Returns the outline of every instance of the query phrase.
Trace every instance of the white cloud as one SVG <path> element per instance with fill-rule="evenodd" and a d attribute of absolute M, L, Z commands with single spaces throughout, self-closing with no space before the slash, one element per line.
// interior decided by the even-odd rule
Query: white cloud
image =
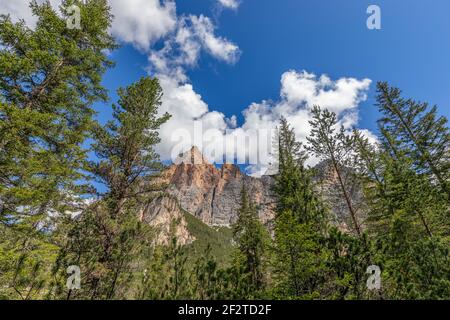
<path fill-rule="evenodd" d="M 12 20 L 16 22 L 23 19 L 29 27 L 34 27 L 37 21 L 36 17 L 33 16 L 31 10 L 29 6 L 30 2 L 29 0 L 0 0 L 0 14 L 9 14 Z M 49 0 L 53 8 L 57 8 L 61 4 L 61 0 Z M 42 3 L 46 0 L 38 0 L 37 3 Z"/>
<path fill-rule="evenodd" d="M 283 74 L 282 79 L 282 96 L 288 103 L 297 105 L 303 103 L 310 106 L 315 105 L 319 105 L 330 110 L 338 113 L 348 109 L 355 108 L 359 102 L 366 99 L 366 92 L 371 82 L 369 79 L 358 80 L 353 78 L 341 78 L 336 81 L 332 81 L 327 75 L 323 75 L 318 78 L 313 74 L 304 71 L 299 73 L 295 71 L 290 71 Z"/>
<path fill-rule="evenodd" d="M 164 159 L 168 160 L 177 155 L 180 149 L 187 150 L 193 143 L 207 151 L 213 149 L 231 152 L 230 148 L 235 146 L 229 142 L 238 137 L 242 138 L 259 129 L 271 130 L 276 128 L 281 116 L 285 117 L 294 129 L 297 139 L 304 143 L 310 132 L 311 109 L 316 104 L 320 104 L 325 108 L 336 112 L 340 124 L 349 129 L 357 125 L 358 121 L 358 105 L 366 99 L 366 94 L 371 82 L 369 79 L 341 78 L 334 80 L 325 75 L 318 77 L 312 73 L 291 71 L 284 72 L 281 78 L 280 99 L 276 102 L 264 101 L 252 104 L 243 111 L 244 121 L 243 126 L 237 127 L 235 116 L 228 119 L 222 113 L 210 110 L 207 103 L 203 101 L 200 95 L 196 94 L 192 85 L 184 81 L 179 82 L 172 78 L 159 75 L 164 92 L 163 104 L 161 112 L 170 112 L 174 117 L 160 129 L 162 141 L 158 149 Z M 203 131 L 215 129 L 210 136 L 214 138 L 213 142 L 201 141 L 194 139 L 195 121 L 200 121 Z M 245 152 L 255 159 L 256 153 L 261 152 L 256 146 L 251 147 L 247 146 Z M 248 173 L 258 173 L 262 170 L 261 166 L 248 166 Z M 376 138 L 367 130 L 361 130 L 372 142 Z M 218 153 L 212 158 L 207 156 L 211 160 L 221 160 L 223 155 Z M 179 133 L 176 141 L 172 141 L 174 131 Z M 192 140 L 184 140 L 184 144 L 180 146 L 179 142 L 189 136 Z M 265 153 L 266 158 L 261 160 L 266 163 L 270 160 Z M 244 144 L 237 144 L 237 148 L 245 148 Z M 177 149 L 176 155 L 171 153 L 173 149 Z M 310 164 L 315 163 L 313 158 Z"/>
<path fill-rule="evenodd" d="M 192 16 L 191 14 L 190 19 L 192 23 L 193 34 L 197 37 L 207 51 L 214 57 L 218 59 L 231 64 L 234 63 L 238 60 L 240 53 L 238 46 L 228 40 L 224 38 L 215 36 L 214 31 L 214 26 L 210 19 L 202 15 L 198 16 Z"/>
<path fill-rule="evenodd" d="M 202 50 L 219 60 L 223 61 L 230 64 L 236 63 L 240 55 L 240 51 L 237 45 L 226 39 L 215 35 L 214 32 L 215 27 L 209 18 L 202 15 L 198 16 L 192 15 L 180 17 L 178 20 L 176 31 L 165 39 L 163 49 L 150 51 L 149 58 L 151 64 L 151 68 L 155 73 L 167 75 L 171 74 L 179 79 L 185 68 L 195 67 L 200 57 Z"/>
<path fill-rule="evenodd" d="M 244 128 L 264 128 L 276 126 L 281 116 L 285 117 L 295 130 L 296 136 L 299 141 L 305 142 L 308 135 L 311 129 L 309 122 L 311 118 L 311 110 L 314 105 L 318 105 L 336 113 L 341 124 L 348 129 L 356 125 L 358 121 L 358 117 L 357 106 L 363 101 L 367 99 L 367 94 L 371 81 L 369 79 L 341 78 L 334 81 L 325 75 L 319 77 L 306 71 L 298 72 L 292 70 L 284 73 L 281 78 L 281 83 L 280 100 L 275 103 L 270 103 L 266 101 L 259 103 L 254 103 L 243 112 L 245 119 Z"/>
<path fill-rule="evenodd" d="M 165 160 L 172 159 L 172 152 L 174 147 L 179 144 L 180 139 L 186 142 L 180 146 L 180 151 L 184 151 L 188 149 L 194 144 L 200 145 L 200 141 L 194 141 L 194 136 L 195 122 L 200 121 L 203 131 L 211 129 L 216 129 L 222 132 L 228 127 L 225 115 L 216 111 L 210 111 L 208 105 L 203 101 L 201 96 L 194 91 L 193 86 L 189 83 L 179 80 L 168 75 L 159 74 L 160 83 L 164 93 L 162 100 L 162 105 L 159 111 L 162 114 L 166 112 L 172 115 L 171 119 L 161 127 L 160 134 L 162 141 L 158 146 L 157 150 Z M 180 129 L 184 129 L 180 137 L 173 137 L 173 133 L 180 132 Z M 186 139 L 189 136 L 190 140 Z"/>
<path fill-rule="evenodd" d="M 234 10 L 238 8 L 240 4 L 241 3 L 237 0 L 218 0 L 219 3 L 222 7 L 230 9 L 234 9 Z"/>
<path fill-rule="evenodd" d="M 14 21 L 18 21 L 19 19 L 23 19 L 30 24 L 34 24 L 35 20 L 32 15 L 30 10 L 28 1 L 22 1 L 18 0 L 16 1 L 4 0 L 0 0 L 0 14 L 9 14 Z"/>
<path fill-rule="evenodd" d="M 112 33 L 124 42 L 131 43 L 141 50 L 149 50 L 153 43 L 170 32 L 174 30 L 177 21 L 176 10 L 176 6 L 174 1 L 168 0 L 160 2 L 160 0 L 109 0 L 114 17 L 114 21 L 112 27 Z"/>
<path fill-rule="evenodd" d="M 379 144 L 380 142 L 378 138 L 375 134 L 370 131 L 366 129 L 360 129 L 358 130 L 362 135 L 363 137 L 367 138 L 368 142 L 373 145 L 375 146 Z"/>

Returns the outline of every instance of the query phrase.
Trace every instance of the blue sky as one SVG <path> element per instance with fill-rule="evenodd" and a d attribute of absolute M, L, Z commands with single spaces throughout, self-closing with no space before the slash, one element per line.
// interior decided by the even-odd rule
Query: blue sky
<path fill-rule="evenodd" d="M 241 111 L 253 102 L 265 99 L 278 99 L 280 88 L 280 76 L 289 69 L 304 70 L 317 74 L 327 74 L 333 79 L 344 77 L 367 78 L 372 79 L 367 101 L 360 103 L 360 126 L 375 130 L 376 109 L 373 105 L 375 82 L 383 80 L 401 88 L 407 96 L 437 104 L 441 113 L 450 117 L 449 103 L 450 99 L 450 2 L 446 0 L 402 0 L 390 1 L 328 0 L 303 1 L 295 0 L 242 0 L 237 10 L 223 10 L 219 15 L 215 0 L 184 0 L 176 2 L 178 14 L 202 14 L 213 17 L 217 26 L 216 34 L 230 39 L 237 44 L 242 52 L 239 60 L 233 65 L 223 63 L 206 54 L 202 54 L 196 67 L 186 71 L 195 89 L 209 106 L 230 116 L 235 114 L 242 123 Z M 124 46 L 112 56 L 117 63 L 116 69 L 109 71 L 104 84 L 113 91 L 118 87 L 132 82 L 145 73 L 148 63 L 146 54 L 138 51 L 129 44 Z M 368 30 L 366 26 L 366 9 L 371 4 L 380 5 L 382 16 L 382 30 Z"/>
<path fill-rule="evenodd" d="M 377 109 L 374 105 L 376 81 L 387 81 L 403 90 L 405 96 L 439 105 L 440 114 L 450 117 L 450 57 L 450 2 L 446 0 L 246 0 L 108 0 L 115 18 L 111 31 L 123 47 L 111 53 L 111 59 L 116 62 L 116 67 L 108 71 L 103 82 L 110 92 L 111 102 L 115 101 L 117 88 L 128 85 L 148 74 L 159 77 L 165 94 L 161 111 L 167 111 L 174 116 L 161 130 L 162 144 L 157 148 L 163 159 L 173 158 L 178 140 L 172 138 L 192 135 L 194 123 L 201 121 L 204 130 L 213 129 L 219 130 L 218 145 L 230 137 L 226 129 L 239 136 L 253 129 L 271 128 L 277 124 L 280 116 L 285 116 L 292 124 L 299 140 L 304 141 L 308 133 L 309 111 L 313 104 L 318 103 L 336 112 L 342 124 L 348 128 L 355 126 L 365 130 L 369 138 L 376 130 Z M 10 13 L 13 18 L 25 18 L 31 27 L 35 21 L 28 11 L 28 0 L 0 0 L 0 13 Z M 381 30 L 370 30 L 366 27 L 367 9 L 371 3 L 381 8 Z M 97 104 L 98 118 L 102 123 L 111 118 L 110 104 Z M 184 141 L 181 147 L 185 148 L 196 142 Z M 61 0 L 50 0 L 55 9 Z"/>

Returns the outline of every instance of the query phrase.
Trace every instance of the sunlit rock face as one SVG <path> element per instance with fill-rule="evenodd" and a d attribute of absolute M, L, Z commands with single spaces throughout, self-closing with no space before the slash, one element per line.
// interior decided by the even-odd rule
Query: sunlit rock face
<path fill-rule="evenodd" d="M 186 245 L 191 243 L 196 239 L 189 233 L 186 220 L 177 200 L 170 197 L 161 196 L 153 200 L 150 204 L 145 207 L 141 213 L 141 221 L 145 222 L 154 227 L 155 227 L 157 234 L 155 241 L 157 245 L 168 245 L 172 237 L 175 237 L 179 245 Z"/>
<path fill-rule="evenodd" d="M 240 202 L 240 194 L 242 186 L 245 185 L 254 202 L 256 203 L 261 221 L 267 225 L 273 218 L 274 199 L 271 193 L 271 186 L 273 179 L 267 176 L 260 178 L 253 178 L 242 173 L 238 167 L 232 164 L 225 164 L 220 168 L 208 163 L 197 148 L 193 147 L 190 151 L 183 155 L 163 173 L 163 179 L 169 186 L 166 192 L 178 200 L 182 208 L 197 217 L 205 223 L 212 226 L 228 226 L 236 221 Z"/>

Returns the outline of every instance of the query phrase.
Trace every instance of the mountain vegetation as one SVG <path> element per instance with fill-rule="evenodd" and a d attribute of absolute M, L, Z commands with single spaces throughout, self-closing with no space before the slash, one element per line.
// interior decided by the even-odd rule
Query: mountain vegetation
<path fill-rule="evenodd" d="M 336 114 L 319 106 L 312 108 L 311 132 L 305 144 L 298 142 L 293 129 L 285 118 L 280 119 L 277 139 L 279 170 L 270 186 L 274 201 L 272 221 L 262 220 L 260 204 L 250 188 L 254 180 L 239 179 L 239 200 L 233 213 L 236 217 L 229 227 L 206 225 L 195 213 L 181 209 L 181 217 L 169 222 L 166 244 L 156 240 L 162 235 L 143 216 L 153 199 L 170 196 L 171 190 L 162 177 L 166 169 L 154 148 L 160 141 L 158 130 L 171 116 L 159 112 L 163 93 L 157 78 L 146 76 L 118 91 L 118 103 L 112 105 L 113 120 L 103 124 L 95 120 L 93 103 L 108 100 L 108 93 L 101 85 L 104 72 L 113 66 L 106 52 L 118 46 L 108 32 L 112 17 L 106 0 L 75 1 L 65 0 L 64 5 L 75 3 L 81 8 L 81 29 L 66 29 L 64 12 L 58 13 L 47 3 L 30 2 L 38 22 L 33 30 L 21 22 L 13 23 L 9 16 L 0 17 L 0 299 L 92 299 L 96 300 L 131 299 L 450 299 L 450 134 L 447 119 L 439 115 L 437 107 L 403 97 L 400 90 L 384 82 L 377 84 L 378 133 L 377 142 L 370 142 L 361 131 L 341 128 Z M 330 165 L 332 192 L 324 196 L 316 168 L 306 165 L 312 156 Z M 339 202 L 347 219 L 345 228 L 335 223 L 332 209 Z M 191 240 L 181 244 L 176 231 L 182 218 Z M 102 193 L 94 187 L 100 183 L 105 187 Z"/>

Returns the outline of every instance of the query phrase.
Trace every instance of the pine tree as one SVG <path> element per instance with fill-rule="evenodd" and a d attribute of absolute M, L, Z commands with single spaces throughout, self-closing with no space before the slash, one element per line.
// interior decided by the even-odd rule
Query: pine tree
<path fill-rule="evenodd" d="M 119 215 L 121 211 L 125 209 L 127 203 L 134 205 L 136 201 L 154 191 L 160 190 L 161 186 L 152 182 L 163 168 L 158 155 L 154 150 L 154 146 L 160 141 L 157 131 L 161 125 L 167 121 L 170 117 L 167 113 L 158 118 L 158 108 L 161 104 L 162 92 L 158 79 L 146 77 L 125 89 L 121 88 L 118 92 L 119 98 L 118 105 L 113 105 L 114 115 L 114 120 L 107 123 L 105 127 L 96 125 L 94 129 L 94 140 L 93 149 L 100 161 L 91 163 L 90 170 L 96 179 L 107 186 L 108 192 L 106 199 L 113 217 Z"/>
<path fill-rule="evenodd" d="M 336 190 L 332 195 L 332 201 L 344 202 L 351 220 L 350 230 L 356 237 L 342 232 L 335 227 L 331 228 L 326 240 L 326 246 L 331 253 L 327 261 L 330 271 L 330 297 L 342 299 L 350 299 L 368 297 L 368 293 L 365 287 L 365 274 L 367 267 L 373 264 L 375 260 L 371 240 L 364 232 L 361 218 L 366 215 L 366 208 L 364 196 L 358 190 L 363 188 L 361 182 L 371 168 L 366 166 L 355 154 L 356 142 L 356 136 L 346 132 L 343 126 L 339 128 L 336 114 L 325 109 L 315 106 L 312 110 L 313 119 L 309 122 L 312 128 L 310 136 L 307 137 L 308 143 L 307 149 L 320 159 L 330 164 L 336 181 L 333 185 Z"/>
<path fill-rule="evenodd" d="M 106 1 L 99 0 L 86 2 L 76 1 L 81 11 L 81 29 L 70 29 L 66 27 L 65 10 L 60 17 L 47 2 L 40 5 L 35 1 L 30 2 L 33 13 L 38 19 L 36 29 L 29 29 L 23 22 L 13 23 L 8 15 L 0 18 L 0 90 L 1 94 L 0 107 L 0 169 L 2 173 L 0 184 L 1 220 L 24 221 L 29 219 L 31 224 L 40 221 L 48 210 L 65 211 L 70 200 L 68 196 L 81 192 L 74 182 L 83 177 L 81 171 L 87 153 L 82 147 L 92 125 L 93 102 L 107 99 L 106 91 L 101 85 L 101 77 L 105 70 L 112 65 L 103 51 L 115 48 L 115 43 L 108 33 L 111 22 L 111 16 Z M 69 5 L 75 1 L 64 1 L 63 6 Z"/>
<path fill-rule="evenodd" d="M 380 262 L 373 257 L 373 249 L 368 246 L 372 243 L 365 232 L 359 237 L 343 232 L 332 225 L 327 235 L 324 245 L 327 249 L 328 254 L 326 258 L 326 264 L 328 269 L 326 288 L 322 297 L 329 299 L 346 300 L 380 298 L 380 292 L 368 292 L 366 284 L 367 278 L 366 269 L 371 265 L 376 265 L 383 268 Z"/>
<path fill-rule="evenodd" d="M 259 220 L 256 207 L 253 202 L 249 197 L 248 192 L 244 184 L 241 190 L 241 206 L 238 212 L 238 218 L 233 227 L 233 239 L 237 247 L 237 251 L 234 258 L 234 262 L 236 270 L 240 270 L 243 280 L 241 283 L 245 292 L 245 298 L 257 297 L 264 289 L 267 281 L 265 273 L 266 267 L 266 251 L 267 243 L 269 238 L 266 230 Z"/>
<path fill-rule="evenodd" d="M 209 268 L 201 262 L 197 261 L 197 265 L 192 269 L 188 263 L 188 258 L 187 253 L 184 247 L 178 243 L 176 236 L 172 235 L 167 245 L 156 245 L 151 248 L 152 252 L 149 258 L 145 260 L 145 267 L 138 291 L 138 299 L 163 300 L 192 299 L 192 298 L 207 297 L 207 294 L 213 294 L 208 290 L 214 290 L 210 287 L 211 283 L 206 284 L 200 281 L 204 279 L 193 279 L 198 273 L 207 272 L 203 267 Z M 206 262 L 210 254 L 206 251 Z M 197 267 L 203 270 L 196 270 Z"/>
<path fill-rule="evenodd" d="M 440 186 L 443 193 L 447 195 L 447 199 L 450 203 L 450 133 L 447 123 L 447 119 L 442 116 L 438 116 L 436 106 L 430 107 L 428 103 L 422 103 L 409 99 L 401 98 L 401 90 L 389 86 L 386 82 L 380 82 L 377 86 L 377 105 L 383 116 L 378 122 L 383 128 L 398 143 L 397 147 L 405 152 L 408 157 L 413 160 L 413 165 L 415 170 L 432 175 Z"/>
<path fill-rule="evenodd" d="M 85 276 L 81 291 L 75 297 L 88 297 L 92 299 L 108 299 L 120 297 L 122 293 L 121 285 L 127 286 L 131 274 L 131 262 L 139 256 L 140 243 L 150 236 L 142 231 L 144 227 L 138 219 L 138 213 L 144 204 L 143 197 L 151 198 L 153 192 L 160 190 L 162 186 L 154 182 L 162 166 L 153 148 L 160 141 L 157 132 L 159 126 L 169 119 L 169 115 L 158 116 L 158 108 L 161 103 L 162 91 L 156 78 L 145 77 L 125 89 L 118 89 L 119 101 L 114 107 L 114 119 L 101 128 L 98 124 L 94 132 L 95 141 L 93 148 L 99 160 L 90 164 L 92 175 L 107 186 L 108 191 L 101 200 L 97 201 L 81 214 L 69 235 L 69 241 L 60 259 L 60 265 L 78 264 L 84 272 Z"/>
<path fill-rule="evenodd" d="M 312 110 L 312 120 L 309 122 L 312 128 L 310 136 L 307 137 L 308 143 L 307 149 L 320 159 L 330 163 L 337 178 L 337 188 L 339 189 L 341 196 L 345 201 L 351 219 L 354 232 L 360 237 L 362 233 L 361 223 L 358 219 L 358 211 L 351 193 L 352 185 L 356 182 L 352 179 L 352 175 L 347 168 L 352 158 L 350 152 L 354 143 L 353 136 L 346 134 L 342 125 L 337 133 L 336 130 L 338 123 L 336 114 L 327 110 L 322 110 L 319 106 L 315 106 Z"/>
<path fill-rule="evenodd" d="M 195 299 L 204 300 L 214 300 L 222 297 L 224 290 L 220 286 L 220 276 L 219 274 L 220 270 L 216 261 L 211 252 L 211 247 L 208 243 L 204 253 L 195 263 L 193 268 L 194 280 L 193 291 Z"/>
<path fill-rule="evenodd" d="M 392 128 L 389 122 L 379 121 L 380 130 L 379 145 L 375 147 L 369 144 L 367 140 L 356 134 L 356 152 L 367 168 L 366 183 L 366 200 L 369 206 L 368 232 L 376 241 L 376 257 L 383 270 L 384 296 L 394 299 L 440 299 L 448 297 L 449 272 L 448 263 L 449 259 L 448 242 L 448 230 L 449 222 L 445 214 L 448 210 L 448 205 L 440 185 L 435 183 L 435 179 L 424 170 L 418 170 L 416 155 L 405 144 L 405 138 L 402 133 Z M 421 115 L 417 115 L 415 122 L 422 122 Z"/>
<path fill-rule="evenodd" d="M 32 0 L 30 4 L 33 13 L 38 19 L 36 27 L 32 30 L 22 21 L 15 23 L 6 15 L 0 16 L 0 216 L 0 224 L 15 234 L 1 241 L 7 243 L 12 256 L 0 256 L 0 264 L 8 266 L 8 260 L 14 260 L 13 266 L 18 266 L 23 256 L 29 263 L 25 263 L 18 276 L 28 279 L 36 277 L 36 273 L 48 273 L 54 246 L 58 241 L 52 232 L 55 226 L 56 213 L 75 211 L 73 204 L 86 190 L 79 182 L 84 177 L 83 172 L 87 151 L 81 146 L 88 136 L 92 125 L 93 102 L 107 100 L 106 90 L 101 85 L 102 74 L 112 65 L 104 51 L 116 48 L 115 42 L 108 32 L 111 22 L 111 17 L 106 0 L 76 1 L 63 1 L 63 7 L 76 3 L 79 7 L 81 15 L 81 29 L 68 29 L 66 23 L 67 13 L 63 10 L 59 13 L 52 9 L 48 2 L 40 4 Z M 16 298 L 28 295 L 15 287 Z M 31 269 L 35 265 L 40 265 L 39 270 Z M 13 282 L 9 279 L 6 286 Z"/>
<path fill-rule="evenodd" d="M 274 258 L 273 269 L 275 284 L 274 293 L 275 297 L 288 298 L 310 298 L 319 297 L 321 288 L 325 281 L 326 270 L 325 261 L 326 253 L 323 249 L 322 243 L 326 228 L 326 212 L 320 200 L 316 195 L 313 186 L 311 172 L 305 168 L 304 163 L 306 156 L 300 143 L 295 140 L 295 134 L 285 119 L 281 119 L 281 123 L 279 131 L 279 174 L 276 178 L 274 189 L 277 199 L 277 209 L 275 221 Z"/>

